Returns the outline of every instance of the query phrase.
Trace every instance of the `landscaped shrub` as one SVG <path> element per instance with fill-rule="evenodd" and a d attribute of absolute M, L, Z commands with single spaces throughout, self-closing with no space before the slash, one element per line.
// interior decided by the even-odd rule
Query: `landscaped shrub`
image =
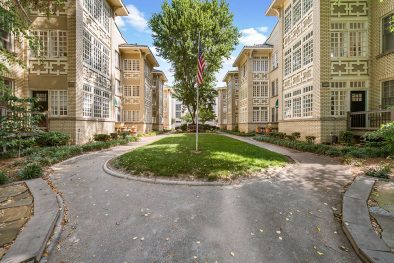
<path fill-rule="evenodd" d="M 296 139 L 296 137 L 292 135 L 286 135 L 286 139 L 290 140 L 291 141 L 295 141 Z"/>
<path fill-rule="evenodd" d="M 21 169 L 19 173 L 19 177 L 24 180 L 32 179 L 40 177 L 43 175 L 43 171 L 41 166 L 39 163 L 33 162 L 32 163 L 28 163 Z"/>
<path fill-rule="evenodd" d="M 367 177 L 368 176 L 380 178 L 385 179 L 389 179 L 390 175 L 391 169 L 390 165 L 386 164 L 382 164 L 377 167 L 373 168 L 369 168 L 366 172 Z"/>
<path fill-rule="evenodd" d="M 298 140 L 299 138 L 300 140 L 301 134 L 300 132 L 299 132 L 293 132 L 292 135 L 294 138 Z"/>
<path fill-rule="evenodd" d="M 0 185 L 2 185 L 8 182 L 8 178 L 4 172 L 2 171 L 0 171 Z"/>
<path fill-rule="evenodd" d="M 106 142 L 111 140 L 111 136 L 107 134 L 95 134 L 94 136 L 94 140 L 97 142 Z"/>
<path fill-rule="evenodd" d="M 111 139 L 114 140 L 118 139 L 119 138 L 119 134 L 117 133 L 110 133 Z"/>
<path fill-rule="evenodd" d="M 339 138 L 340 142 L 344 143 L 348 145 L 351 145 L 353 140 L 354 134 L 353 136 L 353 132 L 349 131 L 344 131 L 340 132 Z"/>
<path fill-rule="evenodd" d="M 315 143 L 316 137 L 314 136 L 306 136 L 305 138 L 308 143 L 313 144 Z"/>
<path fill-rule="evenodd" d="M 364 137 L 367 142 L 376 143 L 380 144 L 382 146 L 388 151 L 392 154 L 394 154 L 394 122 L 392 122 L 382 126 L 379 130 L 372 132 L 367 133 Z"/>
<path fill-rule="evenodd" d="M 271 143 L 298 150 L 336 157 L 344 157 L 346 156 L 360 158 L 366 158 L 385 157 L 389 156 L 389 151 L 381 148 L 369 147 L 358 147 L 352 146 L 340 147 L 329 145 L 319 144 L 315 144 L 307 142 L 286 140 L 281 139 L 267 136 L 258 136 L 254 138 L 259 141 L 262 141 Z"/>
<path fill-rule="evenodd" d="M 68 144 L 70 140 L 70 135 L 59 132 L 53 131 L 49 131 L 51 132 L 45 132 L 39 133 L 35 140 L 37 144 L 38 145 L 42 147 L 59 146 L 63 146 Z"/>

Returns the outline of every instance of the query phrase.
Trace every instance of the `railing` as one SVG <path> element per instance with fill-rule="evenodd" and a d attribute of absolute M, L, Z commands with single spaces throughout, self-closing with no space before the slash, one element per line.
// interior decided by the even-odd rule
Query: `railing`
<path fill-rule="evenodd" d="M 394 110 L 379 110 L 375 111 L 352 112 L 348 113 L 348 130 L 376 130 L 380 128 L 384 124 L 394 121 Z"/>

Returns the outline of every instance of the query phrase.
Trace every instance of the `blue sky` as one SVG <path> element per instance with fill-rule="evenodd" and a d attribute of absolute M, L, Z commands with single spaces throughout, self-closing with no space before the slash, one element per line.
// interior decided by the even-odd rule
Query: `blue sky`
<path fill-rule="evenodd" d="M 227 70 L 231 69 L 234 60 L 244 45 L 249 45 L 258 44 L 264 42 L 269 35 L 276 22 L 276 17 L 266 17 L 264 14 L 271 0 L 227 0 L 234 15 L 234 22 L 243 35 L 240 39 L 240 43 L 232 54 L 230 59 L 224 61 L 222 70 L 217 75 L 217 86 L 223 85 L 222 80 Z M 128 17 L 117 18 L 117 23 L 128 43 L 134 43 L 149 45 L 154 53 L 153 41 L 148 27 L 147 22 L 153 14 L 160 11 L 163 0 L 124 0 L 125 5 L 129 8 L 130 14 Z M 171 85 L 173 78 L 171 74 L 169 63 L 157 56 L 160 65 L 160 69 L 164 70 L 169 80 L 169 84 Z"/>

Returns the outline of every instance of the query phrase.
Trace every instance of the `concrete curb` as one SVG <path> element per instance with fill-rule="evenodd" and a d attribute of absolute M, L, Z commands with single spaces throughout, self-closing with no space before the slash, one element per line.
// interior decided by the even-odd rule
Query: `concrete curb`
<path fill-rule="evenodd" d="M 394 255 L 384 241 L 378 237 L 378 236 L 374 231 L 371 224 L 369 212 L 367 204 L 369 197 L 375 182 L 373 178 L 361 176 L 356 178 L 344 195 L 343 200 L 343 209 L 342 226 L 345 233 L 356 252 L 364 262 L 377 262 L 381 263 L 386 262 L 394 262 Z"/>
<path fill-rule="evenodd" d="M 103 166 L 103 170 L 108 174 L 115 177 L 141 182 L 154 184 L 171 185 L 176 185 L 197 186 L 227 186 L 232 184 L 230 183 L 207 182 L 180 181 L 176 181 L 159 179 L 153 179 L 129 175 L 109 168 L 108 163 L 113 159 L 110 159 L 105 162 Z"/>
<path fill-rule="evenodd" d="M 59 195 L 57 195 L 57 200 L 59 207 L 60 214 L 56 222 L 55 229 L 54 227 L 53 233 L 50 239 L 47 243 L 47 247 L 46 249 L 47 255 L 43 256 L 39 261 L 40 263 L 44 263 L 48 262 L 48 257 L 49 255 L 53 250 L 55 246 L 58 242 L 60 238 L 63 228 L 62 222 L 64 218 L 65 209 L 64 208 L 64 202 L 63 198 Z"/>
<path fill-rule="evenodd" d="M 58 201 L 57 196 L 42 178 L 38 178 L 30 181 L 25 181 L 34 198 L 34 214 L 25 225 L 24 229 L 20 232 L 15 241 L 10 248 L 1 261 L 3 263 L 15 263 L 32 261 L 35 262 L 39 262 L 47 245 L 47 243 L 56 225 L 61 214 Z"/>

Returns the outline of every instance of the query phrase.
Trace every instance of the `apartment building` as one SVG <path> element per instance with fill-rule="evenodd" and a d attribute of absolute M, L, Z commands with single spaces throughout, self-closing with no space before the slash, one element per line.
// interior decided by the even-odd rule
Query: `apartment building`
<path fill-rule="evenodd" d="M 228 99 L 228 94 L 227 87 L 221 87 L 217 89 L 218 93 L 217 107 L 218 111 L 218 125 L 220 129 L 227 129 L 227 109 L 228 103 L 227 105 Z"/>
<path fill-rule="evenodd" d="M 152 89 L 153 67 L 160 66 L 147 46 L 128 45 L 121 34 L 115 23 L 115 16 L 128 16 L 128 11 L 121 0 L 68 0 L 64 6 L 53 6 L 53 11 L 49 17 L 39 10 L 30 10 L 31 26 L 31 32 L 40 40 L 42 48 L 35 54 L 28 49 L 28 43 L 21 43 L 14 41 L 8 32 L 1 31 L 1 39 L 9 49 L 20 55 L 21 59 L 27 63 L 27 70 L 14 66 L 9 76 L 4 76 L 6 84 L 13 88 L 16 95 L 23 97 L 36 97 L 41 112 L 44 117 L 40 125 L 45 129 L 67 133 L 71 135 L 72 142 L 77 144 L 84 143 L 91 139 L 94 134 L 115 132 L 115 126 L 131 125 L 139 132 L 146 132 L 152 130 Z M 7 114 L 4 106 L 1 114 Z"/>
<path fill-rule="evenodd" d="M 273 0 L 265 14 L 278 17 L 277 23 L 265 44 L 244 48 L 233 65 L 239 68 L 239 130 L 247 132 L 262 126 L 290 134 L 294 132 L 300 132 L 302 137 L 315 135 L 317 142 L 330 142 L 333 135 L 339 136 L 340 132 L 350 129 L 361 136 L 366 130 L 376 129 L 383 123 L 394 121 L 394 113 L 389 108 L 394 106 L 394 19 L 394 3 L 390 1 L 346 0 L 337 1 L 299 0 Z"/>
<path fill-rule="evenodd" d="M 153 126 L 153 130 L 159 131 L 163 131 L 163 92 L 164 84 L 168 81 L 163 71 L 162 71 L 155 69 L 153 72 L 153 76 L 152 97 L 152 112 Z"/>
<path fill-rule="evenodd" d="M 164 86 L 163 93 L 163 129 L 166 130 L 171 130 L 175 127 L 173 127 L 172 110 L 172 91 L 171 87 L 167 86 Z"/>
<path fill-rule="evenodd" d="M 227 72 L 223 80 L 226 84 L 227 94 L 227 122 L 226 129 L 229 130 L 238 130 L 238 106 L 239 100 L 238 77 L 238 71 L 230 71 L 228 72 Z M 222 118 L 218 118 L 219 121 Z"/>

